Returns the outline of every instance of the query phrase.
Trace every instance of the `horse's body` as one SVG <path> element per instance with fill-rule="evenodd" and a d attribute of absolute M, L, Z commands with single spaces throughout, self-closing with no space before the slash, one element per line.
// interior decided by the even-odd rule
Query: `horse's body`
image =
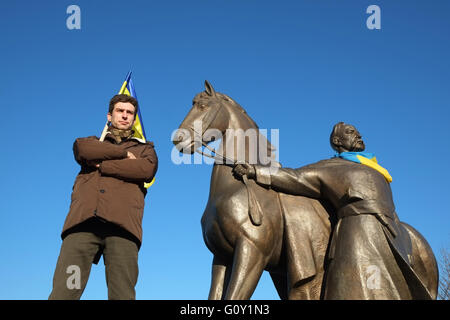
<path fill-rule="evenodd" d="M 263 217 L 261 225 L 255 225 L 249 216 L 249 197 L 246 185 L 232 175 L 232 167 L 225 164 L 215 164 L 212 171 L 209 199 L 201 220 L 204 239 L 207 246 L 214 255 L 212 271 L 212 280 L 209 299 L 250 299 L 264 269 L 269 271 L 281 298 L 302 299 L 319 299 L 324 275 L 324 258 L 328 244 L 330 229 L 329 214 L 318 201 L 304 197 L 284 195 L 279 196 L 275 191 L 266 189 L 251 181 L 253 191 L 262 209 Z M 226 141 L 228 129 L 258 130 L 257 126 L 235 102 L 227 96 L 211 91 L 211 99 L 221 100 L 222 106 L 221 110 L 209 124 L 210 128 L 218 129 L 224 133 L 222 141 Z M 202 117 L 202 121 L 209 116 L 194 111 L 195 106 L 180 126 L 180 129 L 191 130 L 195 121 Z M 192 143 L 184 147 L 184 151 L 193 152 L 195 147 Z M 245 160 L 249 159 L 249 145 L 245 144 Z M 221 148 L 225 157 L 230 154 L 229 150 Z M 186 138 L 180 137 L 178 142 Z M 287 233 L 285 226 L 289 224 Z M 295 261 L 298 266 L 292 266 Z"/>
<path fill-rule="evenodd" d="M 201 221 L 205 243 L 214 255 L 212 281 L 209 299 L 249 299 L 253 292 L 264 269 L 269 271 L 281 298 L 312 299 L 319 299 L 323 278 L 323 270 L 324 258 L 327 247 L 330 228 L 327 214 L 317 201 L 303 197 L 283 196 L 281 200 L 286 208 L 282 209 L 276 192 L 259 187 L 264 197 L 264 220 L 260 226 L 255 226 L 249 218 L 248 197 L 245 185 L 233 176 L 230 167 L 223 165 L 215 165 L 212 174 L 209 199 Z M 286 218 L 284 214 L 285 210 L 290 210 L 289 216 L 299 216 L 298 221 L 289 221 L 291 230 L 296 229 L 296 238 L 305 241 L 296 245 L 308 247 L 304 256 L 300 256 L 298 260 L 304 259 L 305 264 L 314 263 L 314 271 L 307 274 L 305 278 L 294 275 L 288 276 L 289 270 L 284 241 Z"/>
<path fill-rule="evenodd" d="M 325 260 L 331 231 L 330 212 L 325 204 L 310 198 L 280 194 L 272 190 L 263 188 L 252 181 L 246 184 L 232 175 L 232 166 L 216 163 L 213 168 L 208 202 L 201 220 L 204 240 L 207 246 L 214 256 L 212 270 L 212 281 L 209 295 L 209 299 L 249 299 L 253 293 L 263 271 L 269 271 L 281 299 L 320 299 L 324 280 Z M 225 95 L 218 93 L 207 82 L 206 91 L 196 96 L 193 107 L 180 126 L 180 130 L 174 139 L 180 151 L 192 153 L 199 147 L 191 138 L 192 135 L 201 134 L 208 128 L 218 129 L 223 135 L 222 142 L 227 141 L 227 129 L 259 129 L 253 121 L 237 103 Z M 431 250 L 425 240 L 413 228 L 408 228 L 413 240 L 414 255 L 420 266 L 418 273 L 431 288 L 435 285 L 434 275 L 438 271 L 434 268 Z M 249 212 L 249 195 L 251 191 L 262 209 L 262 223 L 254 223 Z M 200 120 L 205 127 L 201 133 L 195 131 L 193 123 Z M 245 145 L 245 162 L 249 159 L 249 145 Z M 224 159 L 231 152 L 225 148 L 221 148 Z"/>

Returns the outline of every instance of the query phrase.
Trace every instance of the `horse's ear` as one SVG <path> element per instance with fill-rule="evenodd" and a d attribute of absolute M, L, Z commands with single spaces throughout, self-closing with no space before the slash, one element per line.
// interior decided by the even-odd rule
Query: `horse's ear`
<path fill-rule="evenodd" d="M 216 94 L 214 89 L 211 84 L 210 84 L 208 80 L 205 80 L 205 89 L 207 90 L 205 90 L 207 94 L 211 96 L 215 96 Z"/>

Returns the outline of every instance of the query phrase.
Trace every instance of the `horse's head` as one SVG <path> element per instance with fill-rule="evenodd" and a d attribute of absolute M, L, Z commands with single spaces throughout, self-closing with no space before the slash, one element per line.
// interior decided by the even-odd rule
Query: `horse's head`
<path fill-rule="evenodd" d="M 216 92 L 209 82 L 205 80 L 205 90 L 194 97 L 191 109 L 179 127 L 172 136 L 172 141 L 180 152 L 189 153 L 193 153 L 201 146 L 203 142 L 207 143 L 213 141 L 217 135 L 209 135 L 204 132 L 213 130 L 218 133 L 223 134 L 228 127 L 229 119 L 228 104 L 233 102 L 230 98 L 223 94 Z"/>

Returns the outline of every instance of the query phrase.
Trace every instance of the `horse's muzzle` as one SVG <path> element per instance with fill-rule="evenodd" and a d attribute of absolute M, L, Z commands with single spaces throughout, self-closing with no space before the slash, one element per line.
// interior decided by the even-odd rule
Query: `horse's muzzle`
<path fill-rule="evenodd" d="M 173 133 L 172 137 L 172 141 L 175 146 L 179 152 L 191 154 L 195 152 L 195 144 L 190 131 L 188 129 L 180 128 Z"/>

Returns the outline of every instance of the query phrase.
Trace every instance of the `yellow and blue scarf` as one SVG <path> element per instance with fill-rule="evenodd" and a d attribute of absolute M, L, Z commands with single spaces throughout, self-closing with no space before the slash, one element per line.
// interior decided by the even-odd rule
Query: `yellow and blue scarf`
<path fill-rule="evenodd" d="M 336 156 L 337 157 L 354 162 L 363 164 L 376 170 L 382 174 L 389 183 L 391 183 L 393 179 L 392 178 L 387 170 L 379 165 L 375 156 L 373 153 L 365 152 L 343 152 L 341 153 L 337 153 Z"/>

